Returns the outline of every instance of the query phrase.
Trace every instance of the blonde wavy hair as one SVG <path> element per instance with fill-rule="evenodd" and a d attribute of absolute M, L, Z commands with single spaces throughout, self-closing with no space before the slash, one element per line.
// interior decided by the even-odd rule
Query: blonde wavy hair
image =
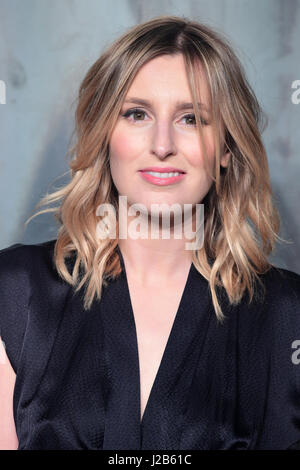
<path fill-rule="evenodd" d="M 96 206 L 106 203 L 113 204 L 118 215 L 118 194 L 111 177 L 109 162 L 109 142 L 127 92 L 139 69 L 150 60 L 161 55 L 182 54 L 192 96 L 197 128 L 202 139 L 202 125 L 198 107 L 199 77 L 197 65 L 202 64 L 211 94 L 212 120 L 216 144 L 216 155 L 212 186 L 204 199 L 204 241 L 202 247 L 192 253 L 194 266 L 208 281 L 217 319 L 223 321 L 224 317 L 217 294 L 219 287 L 225 288 L 230 304 L 238 304 L 247 288 L 250 302 L 256 293 L 255 281 L 273 266 L 267 258 L 279 238 L 280 216 L 274 205 L 266 153 L 261 137 L 267 120 L 247 79 L 240 61 L 225 37 L 208 26 L 182 17 L 163 15 L 132 27 L 110 45 L 89 69 L 80 86 L 75 117 L 75 127 L 76 143 L 68 151 L 70 158 L 71 181 L 60 189 L 45 195 L 35 207 L 59 202 L 58 207 L 41 210 L 27 220 L 26 225 L 33 217 L 46 212 L 53 212 L 60 225 L 54 251 L 54 261 L 58 272 L 65 281 L 75 287 L 76 292 L 84 286 L 84 309 L 89 310 L 95 296 L 101 300 L 102 285 L 107 285 L 108 278 L 116 278 L 122 271 L 117 247 L 119 238 L 99 240 L 96 235 L 97 220 Z M 220 167 L 220 152 L 226 148 L 231 152 L 228 167 Z M 75 253 L 76 257 L 71 275 L 67 269 L 66 260 Z M 206 150 L 202 143 L 208 173 Z"/>

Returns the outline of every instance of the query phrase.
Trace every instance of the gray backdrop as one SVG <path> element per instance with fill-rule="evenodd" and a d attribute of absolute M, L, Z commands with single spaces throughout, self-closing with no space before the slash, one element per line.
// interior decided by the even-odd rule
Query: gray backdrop
<path fill-rule="evenodd" d="M 269 118 L 269 125 L 263 136 L 267 150 L 273 189 L 282 220 L 281 237 L 290 240 L 290 244 L 278 245 L 270 259 L 278 265 L 300 273 L 300 221 L 298 205 L 299 199 L 300 153 L 300 104 L 292 103 L 292 83 L 300 78 L 300 0 L 292 0 L 112 0 L 0 0 L 0 79 L 6 86 L 5 102 L 0 104 L 0 197 L 0 249 L 15 243 L 38 243 L 56 237 L 57 226 L 51 214 L 37 216 L 25 229 L 24 222 L 32 213 L 35 205 L 41 197 L 69 180 L 69 176 L 60 177 L 68 170 L 66 154 L 74 124 L 75 98 L 80 83 L 87 70 L 107 45 L 128 27 L 161 14 L 183 15 L 207 23 L 221 31 L 228 37 L 246 68 L 249 80 Z"/>

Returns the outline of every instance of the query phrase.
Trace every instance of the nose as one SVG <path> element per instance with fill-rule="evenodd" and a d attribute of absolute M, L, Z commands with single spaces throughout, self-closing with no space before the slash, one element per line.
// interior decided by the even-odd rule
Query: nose
<path fill-rule="evenodd" d="M 156 123 L 153 129 L 152 146 L 152 153 L 161 159 L 165 159 L 168 155 L 173 155 L 176 151 L 173 133 L 172 126 L 165 120 Z"/>

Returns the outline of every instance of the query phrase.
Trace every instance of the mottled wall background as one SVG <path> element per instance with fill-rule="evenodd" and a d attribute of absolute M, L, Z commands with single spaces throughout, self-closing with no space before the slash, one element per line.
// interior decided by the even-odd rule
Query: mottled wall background
<path fill-rule="evenodd" d="M 25 229 L 24 222 L 33 212 L 34 206 L 45 193 L 68 181 L 68 168 L 66 155 L 74 123 L 75 99 L 80 82 L 90 65 L 96 60 L 103 48 L 130 26 L 161 14 L 183 15 L 207 23 L 223 32 L 230 40 L 246 69 L 249 80 L 269 118 L 269 125 L 263 136 L 268 155 L 273 190 L 282 218 L 281 237 L 290 240 L 291 244 L 278 245 L 274 254 L 270 258 L 280 266 L 300 272 L 300 217 L 299 213 L 300 141 L 300 106 L 292 102 L 292 83 L 300 78 L 300 0 L 157 0 L 153 1 L 133 0 L 0 0 L 0 79 L 6 84 L 6 104 L 0 104 L 0 193 L 1 197 L 0 214 L 0 248 L 16 243 L 38 243 L 56 237 L 57 226 L 51 214 L 37 216 Z"/>

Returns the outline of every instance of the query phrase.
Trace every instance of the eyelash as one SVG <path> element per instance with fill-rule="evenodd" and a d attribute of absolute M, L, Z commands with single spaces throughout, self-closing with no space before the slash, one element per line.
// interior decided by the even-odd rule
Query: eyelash
<path fill-rule="evenodd" d="M 146 114 L 146 112 L 141 109 L 137 108 L 127 110 L 123 115 L 122 113 L 122 117 L 127 118 L 132 114 L 137 113 L 141 113 Z M 193 114 L 188 114 L 182 117 L 185 118 L 194 118 L 195 120 L 195 115 Z M 207 123 L 202 117 L 201 120 L 203 125 L 207 125 Z M 197 126 L 196 125 L 196 123 L 194 124 L 188 124 L 188 126 L 193 127 Z M 133 121 L 136 122 L 138 121 Z"/>

